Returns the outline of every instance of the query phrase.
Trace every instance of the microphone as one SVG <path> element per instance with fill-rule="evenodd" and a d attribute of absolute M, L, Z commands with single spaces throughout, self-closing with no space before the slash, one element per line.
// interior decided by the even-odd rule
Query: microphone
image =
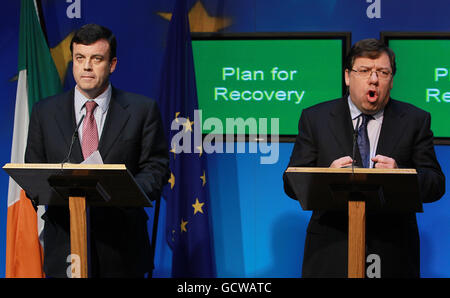
<path fill-rule="evenodd" d="M 66 158 L 60 163 L 62 164 L 68 162 L 70 162 L 70 160 L 69 160 L 75 140 L 76 139 L 78 138 L 78 131 L 85 116 L 86 115 L 82 115 L 82 116 L 79 122 L 78 123 L 76 128 L 72 135 L 71 143 L 69 149 L 69 151 Z"/>
<path fill-rule="evenodd" d="M 358 132 L 360 124 L 361 117 L 359 116 L 358 116 L 356 125 L 353 132 L 353 140 L 352 157 L 352 172 L 354 175 L 354 165 L 356 161 L 355 162 L 356 152 L 357 140 L 358 136 Z"/>

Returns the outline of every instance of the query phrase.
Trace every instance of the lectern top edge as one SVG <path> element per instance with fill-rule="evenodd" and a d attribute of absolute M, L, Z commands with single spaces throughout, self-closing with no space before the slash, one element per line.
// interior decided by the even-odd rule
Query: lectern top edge
<path fill-rule="evenodd" d="M 126 170 L 126 166 L 123 164 L 72 164 L 68 163 L 60 164 L 61 163 L 55 164 L 51 164 L 29 163 L 9 163 L 4 165 L 3 169 L 14 169 L 18 168 L 29 169 L 49 169 L 49 170 L 53 169 L 76 170 L 97 170 L 101 169 L 106 170 Z"/>
<path fill-rule="evenodd" d="M 313 167 L 290 167 L 285 171 L 288 172 L 313 173 L 347 173 L 370 174 L 417 174 L 416 169 L 389 169 L 367 168 L 335 168 Z"/>

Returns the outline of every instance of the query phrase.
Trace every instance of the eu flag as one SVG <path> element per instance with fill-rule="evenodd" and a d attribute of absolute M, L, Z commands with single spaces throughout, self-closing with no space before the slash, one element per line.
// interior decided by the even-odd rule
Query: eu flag
<path fill-rule="evenodd" d="M 210 208 L 205 154 L 203 154 L 201 143 L 194 142 L 194 135 L 201 136 L 200 128 L 202 124 L 194 122 L 194 112 L 198 106 L 191 40 L 186 0 L 177 0 L 175 6 L 170 23 L 162 72 L 160 105 L 163 120 L 169 141 L 171 177 L 163 195 L 167 201 L 166 230 L 168 242 L 173 251 L 172 266 L 172 277 L 215 277 L 215 269 L 209 213 Z M 198 133 L 194 134 L 195 129 Z"/>

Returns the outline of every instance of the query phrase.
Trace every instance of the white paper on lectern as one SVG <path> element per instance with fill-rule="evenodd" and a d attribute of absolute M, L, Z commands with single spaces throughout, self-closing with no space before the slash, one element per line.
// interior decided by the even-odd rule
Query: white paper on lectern
<path fill-rule="evenodd" d="M 82 164 L 104 164 L 101 156 L 98 150 L 97 150 L 91 154 L 88 158 L 81 163 Z"/>

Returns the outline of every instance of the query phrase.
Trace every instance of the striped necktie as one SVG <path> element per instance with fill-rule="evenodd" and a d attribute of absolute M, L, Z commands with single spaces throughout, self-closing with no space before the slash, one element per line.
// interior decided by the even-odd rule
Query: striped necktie
<path fill-rule="evenodd" d="M 362 119 L 362 123 L 358 129 L 358 136 L 357 141 L 363 165 L 364 168 L 368 168 L 370 164 L 370 142 L 368 136 L 367 125 L 370 120 L 374 118 L 370 115 L 365 114 L 361 114 Z"/>

